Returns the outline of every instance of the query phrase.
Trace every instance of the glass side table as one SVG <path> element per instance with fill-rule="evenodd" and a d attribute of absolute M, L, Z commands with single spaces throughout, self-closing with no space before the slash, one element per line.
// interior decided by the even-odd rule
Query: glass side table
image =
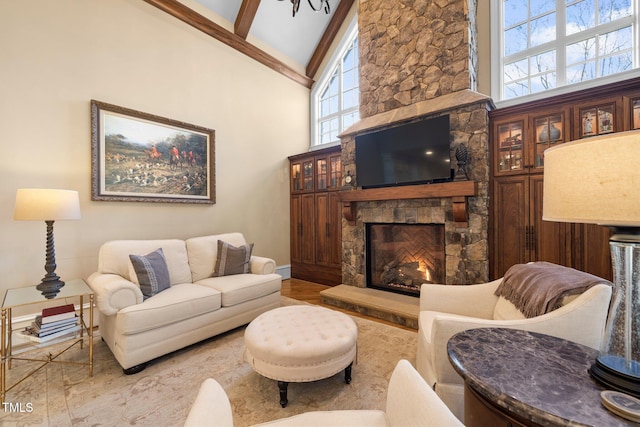
<path fill-rule="evenodd" d="M 82 280 L 69 280 L 61 289 L 55 300 L 78 299 L 79 307 L 76 311 L 79 318 L 80 329 L 76 334 L 58 338 L 44 343 L 37 343 L 26 340 L 24 345 L 14 349 L 13 342 L 13 335 L 19 331 L 12 328 L 12 309 L 18 307 L 41 303 L 54 300 L 45 298 L 35 286 L 16 288 L 7 290 L 2 303 L 1 314 L 0 359 L 0 404 L 5 402 L 6 393 L 26 379 L 31 376 L 51 362 L 76 364 L 87 366 L 89 370 L 89 376 L 93 375 L 93 316 L 94 294 L 90 287 Z M 22 360 L 41 363 L 37 367 L 11 385 L 7 386 L 8 371 L 11 367 L 11 360 Z M 78 344 L 83 350 L 85 337 L 88 338 L 88 363 L 56 360 L 60 355 Z M 55 355 L 50 353 L 43 360 L 17 356 L 23 353 L 63 342 L 69 344 Z M 85 296 L 89 297 L 89 320 L 85 323 L 84 308 Z"/>

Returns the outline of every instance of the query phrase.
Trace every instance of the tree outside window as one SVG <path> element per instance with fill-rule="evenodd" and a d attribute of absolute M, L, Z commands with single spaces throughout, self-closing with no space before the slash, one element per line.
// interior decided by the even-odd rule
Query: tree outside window
<path fill-rule="evenodd" d="M 637 0 L 494 0 L 493 6 L 499 8 L 500 24 L 500 54 L 499 93 L 494 93 L 494 99 L 505 100 L 520 97 L 555 88 L 622 73 L 639 67 L 638 49 L 638 19 Z"/>

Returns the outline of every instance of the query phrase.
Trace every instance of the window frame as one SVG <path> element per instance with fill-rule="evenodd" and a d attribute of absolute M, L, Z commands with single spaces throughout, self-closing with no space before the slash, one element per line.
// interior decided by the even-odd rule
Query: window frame
<path fill-rule="evenodd" d="M 500 108 L 571 92 L 600 86 L 640 76 L 640 8 L 632 2 L 632 16 L 624 18 L 620 22 L 601 24 L 597 30 L 593 28 L 569 35 L 565 35 L 565 15 L 566 7 L 566 0 L 556 0 L 557 24 L 556 28 L 557 34 L 563 33 L 562 37 L 557 37 L 554 41 L 539 45 L 529 49 L 521 56 L 526 57 L 534 53 L 539 53 L 554 50 L 558 51 L 556 67 L 556 87 L 549 89 L 513 98 L 503 99 L 504 91 L 503 83 L 504 63 L 504 44 L 503 11 L 504 0 L 491 0 L 490 4 L 491 36 L 491 95 L 496 106 Z M 634 63 L 632 69 L 622 72 L 576 83 L 566 84 L 566 46 L 604 32 L 598 30 L 611 31 L 628 25 L 632 26 L 633 53 Z"/>
<path fill-rule="evenodd" d="M 355 15 L 349 24 L 341 40 L 320 76 L 312 88 L 310 99 L 310 150 L 315 150 L 340 144 L 340 140 L 327 143 L 320 143 L 319 115 L 320 113 L 320 98 L 322 91 L 328 83 L 343 59 L 354 39 L 358 36 L 357 15 Z M 345 130 L 340 128 L 342 125 L 342 110 L 339 110 L 339 134 Z M 342 80 L 340 77 L 340 86 L 339 95 L 342 96 Z"/>

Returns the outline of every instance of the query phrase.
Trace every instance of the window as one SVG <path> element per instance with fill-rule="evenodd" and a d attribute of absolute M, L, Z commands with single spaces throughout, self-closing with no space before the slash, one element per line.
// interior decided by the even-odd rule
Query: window
<path fill-rule="evenodd" d="M 359 86 L 358 63 L 358 43 L 356 21 L 355 17 L 343 41 L 313 90 L 311 96 L 311 123 L 312 135 L 311 142 L 312 146 L 335 143 L 339 141 L 338 135 L 354 123 L 359 120 Z"/>
<path fill-rule="evenodd" d="M 494 68 L 492 86 L 494 100 L 507 100 L 612 76 L 613 81 L 628 78 L 627 74 L 640 68 L 638 33 L 639 32 L 637 0 L 492 0 L 492 22 L 494 45 Z"/>

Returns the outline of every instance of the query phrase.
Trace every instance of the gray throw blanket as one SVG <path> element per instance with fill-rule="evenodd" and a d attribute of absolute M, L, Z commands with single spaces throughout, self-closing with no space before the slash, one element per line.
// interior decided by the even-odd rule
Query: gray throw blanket
<path fill-rule="evenodd" d="M 567 267 L 545 262 L 536 262 L 527 264 L 518 264 L 511 267 L 505 274 L 502 282 L 495 291 L 495 295 L 504 297 L 511 302 L 529 319 L 552 311 L 561 307 L 565 296 L 580 294 L 596 284 L 602 283 L 612 285 L 609 281 L 593 275 Z"/>

